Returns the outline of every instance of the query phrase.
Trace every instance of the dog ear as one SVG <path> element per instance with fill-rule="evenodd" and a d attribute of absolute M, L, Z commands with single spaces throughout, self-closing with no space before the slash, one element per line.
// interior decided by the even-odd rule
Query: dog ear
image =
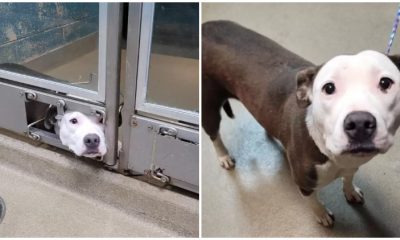
<path fill-rule="evenodd" d="M 400 55 L 390 55 L 392 56 L 388 56 L 391 61 L 396 65 L 396 66 L 400 71 Z"/>
<path fill-rule="evenodd" d="M 57 112 L 57 107 L 52 105 L 50 105 L 46 111 L 44 122 L 45 129 L 52 130 L 57 123 L 57 118 L 56 120 Z"/>
<path fill-rule="evenodd" d="M 309 67 L 307 68 L 302 70 L 297 73 L 296 77 L 297 85 L 296 92 L 297 102 L 298 106 L 304 108 L 310 105 L 311 103 L 311 94 L 313 82 L 316 75 L 320 67 Z"/>

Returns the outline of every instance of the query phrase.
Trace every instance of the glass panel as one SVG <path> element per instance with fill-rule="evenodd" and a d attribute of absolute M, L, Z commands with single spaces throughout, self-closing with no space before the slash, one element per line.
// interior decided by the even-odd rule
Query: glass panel
<path fill-rule="evenodd" d="M 198 104 L 199 100 L 198 96 L 199 88 L 199 7 L 198 3 L 157 3 L 155 6 L 153 28 L 151 51 L 146 101 L 151 103 L 198 112 L 199 108 Z"/>
<path fill-rule="evenodd" d="M 97 91 L 98 51 L 99 9 L 99 3 L 0 3 L 0 68 L 15 72 L 21 72 L 30 75 L 35 75 L 46 79 Z"/>

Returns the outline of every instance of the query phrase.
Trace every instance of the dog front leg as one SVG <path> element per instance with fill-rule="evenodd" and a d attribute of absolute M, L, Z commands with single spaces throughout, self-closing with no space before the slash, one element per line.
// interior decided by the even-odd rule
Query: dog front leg
<path fill-rule="evenodd" d="M 333 213 L 322 204 L 319 200 L 317 196 L 317 192 L 313 191 L 312 193 L 308 193 L 306 194 L 302 191 L 301 191 L 304 199 L 307 204 L 312 210 L 317 221 L 319 223 L 326 227 L 332 227 L 335 219 Z"/>
<path fill-rule="evenodd" d="M 364 204 L 364 200 L 362 191 L 358 187 L 353 184 L 353 179 L 355 172 L 359 169 L 355 168 L 357 169 L 352 169 L 346 170 L 343 174 L 342 172 L 343 186 L 343 190 L 346 200 L 350 203 Z"/>
<path fill-rule="evenodd" d="M 213 144 L 215 148 L 218 158 L 219 162 L 222 167 L 226 169 L 230 169 L 234 167 L 235 165 L 234 161 L 231 158 L 221 138 L 219 132 L 215 140 L 213 140 Z"/>

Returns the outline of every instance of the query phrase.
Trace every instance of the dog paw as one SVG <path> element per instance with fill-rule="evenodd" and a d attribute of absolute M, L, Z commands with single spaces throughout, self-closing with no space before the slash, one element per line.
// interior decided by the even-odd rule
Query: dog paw
<path fill-rule="evenodd" d="M 319 212 L 321 213 L 314 213 L 316 218 L 317 222 L 325 227 L 333 227 L 335 219 L 333 214 L 330 210 L 326 209 L 324 209 L 324 211 Z"/>
<path fill-rule="evenodd" d="M 234 160 L 228 155 L 223 156 L 218 158 L 219 160 L 220 166 L 223 167 L 223 168 L 228 170 L 234 168 L 235 164 Z"/>
<path fill-rule="evenodd" d="M 364 204 L 364 199 L 363 194 L 360 188 L 354 186 L 354 188 L 348 191 L 344 190 L 344 194 L 346 199 L 348 203 L 355 204 Z"/>

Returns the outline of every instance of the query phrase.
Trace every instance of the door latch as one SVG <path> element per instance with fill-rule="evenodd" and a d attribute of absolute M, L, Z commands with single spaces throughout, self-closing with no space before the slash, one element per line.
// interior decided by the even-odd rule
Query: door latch
<path fill-rule="evenodd" d="M 154 130 L 154 126 L 149 126 L 148 129 L 153 132 L 153 142 L 151 158 L 151 164 L 150 169 L 145 170 L 144 173 L 150 181 L 156 185 L 162 185 L 159 187 L 164 187 L 170 182 L 170 178 L 162 172 L 165 170 L 155 166 L 156 150 L 157 135 L 165 135 L 172 136 L 176 137 L 177 133 L 176 129 L 161 126 L 158 132 Z M 156 180 L 156 182 L 153 181 Z"/>
<path fill-rule="evenodd" d="M 176 138 L 176 137 L 178 133 L 178 132 L 175 128 L 163 126 L 160 126 L 159 130 L 159 134 L 163 136 L 170 136 Z"/>
<path fill-rule="evenodd" d="M 27 136 L 31 139 L 35 141 L 39 141 L 41 140 L 41 136 L 36 133 L 31 131 L 31 128 L 35 125 L 42 121 L 44 121 L 44 118 L 40 119 L 27 125 L 27 131 L 25 132 Z"/>
<path fill-rule="evenodd" d="M 41 138 L 39 134 L 38 136 L 38 134 L 31 132 L 29 129 L 26 133 L 29 138 L 35 141 L 40 141 Z"/>
<path fill-rule="evenodd" d="M 163 187 L 167 185 L 170 181 L 170 179 L 168 176 L 163 173 L 164 169 L 158 168 L 157 168 L 153 165 L 152 164 L 151 168 L 144 171 L 144 174 L 148 177 L 152 179 L 154 179 L 161 183 L 163 185 L 160 187 Z"/>

